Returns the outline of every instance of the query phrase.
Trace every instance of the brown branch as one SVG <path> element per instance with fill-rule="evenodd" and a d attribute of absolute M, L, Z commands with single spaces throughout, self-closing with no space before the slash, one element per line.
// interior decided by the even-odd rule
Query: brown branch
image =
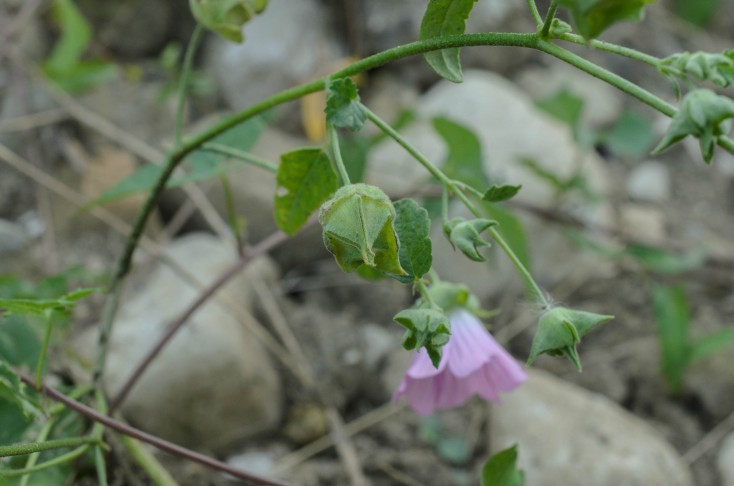
<path fill-rule="evenodd" d="M 41 389 L 45 395 L 92 420 L 120 433 L 147 443 L 159 449 L 214 469 L 257 486 L 287 486 L 287 483 L 262 477 L 239 470 L 225 463 L 144 432 L 109 416 L 102 414 L 96 410 L 72 399 L 44 384 Z M 15 370 L 19 377 L 29 386 L 36 386 L 33 379 Z"/>

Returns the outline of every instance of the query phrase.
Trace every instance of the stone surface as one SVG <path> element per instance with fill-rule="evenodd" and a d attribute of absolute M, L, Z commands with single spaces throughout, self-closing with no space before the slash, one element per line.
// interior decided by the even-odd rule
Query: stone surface
<path fill-rule="evenodd" d="M 502 404 L 492 407 L 490 440 L 492 451 L 498 451 L 517 443 L 519 451 L 518 465 L 525 471 L 526 486 L 557 484 L 567 486 L 644 486 L 651 485 L 684 486 L 693 484 L 690 472 L 675 450 L 652 428 L 605 397 L 582 389 L 535 369 L 530 369 L 528 381 L 516 391 L 504 397 Z"/>
<path fill-rule="evenodd" d="M 717 459 L 717 465 L 722 481 L 722 486 L 734 486 L 734 433 L 729 433 L 726 438 L 722 441 L 720 450 Z"/>
<path fill-rule="evenodd" d="M 672 191 L 672 184 L 670 172 L 667 165 L 657 161 L 646 161 L 635 166 L 630 172 L 627 178 L 626 185 L 627 192 L 630 198 L 639 201 L 659 203 L 663 203 L 670 198 Z"/>
<path fill-rule="evenodd" d="M 656 207 L 651 207 L 633 203 L 620 205 L 620 221 L 619 226 L 626 234 L 631 235 L 649 244 L 664 244 L 667 233 L 666 228 L 666 221 L 664 212 L 660 209 Z"/>
<path fill-rule="evenodd" d="M 200 308 L 151 365 L 123 404 L 121 410 L 129 421 L 147 431 L 181 444 L 219 450 L 234 441 L 272 430 L 280 419 L 283 401 L 280 378 L 259 341 L 215 301 L 210 301 Z M 144 285 L 123 304 L 111 338 L 105 381 L 108 392 L 114 395 L 143 356 L 164 330 L 200 293 L 166 266 L 155 269 Z M 209 284 L 235 260 L 232 248 L 206 234 L 191 234 L 172 243 L 166 250 L 167 256 L 196 276 L 205 285 Z M 272 282 L 277 272 L 268 260 L 256 260 L 219 292 L 248 308 L 252 303 L 253 294 L 248 283 L 252 278 Z M 83 339 L 76 348 L 84 356 Z"/>

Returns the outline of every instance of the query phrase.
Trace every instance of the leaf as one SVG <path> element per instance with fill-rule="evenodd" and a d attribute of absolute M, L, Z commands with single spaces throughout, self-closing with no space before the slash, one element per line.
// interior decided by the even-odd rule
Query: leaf
<path fill-rule="evenodd" d="M 690 347 L 687 360 L 691 363 L 711 355 L 721 350 L 734 342 L 734 329 L 730 328 L 722 328 L 698 340 Z"/>
<path fill-rule="evenodd" d="M 399 258 L 401 267 L 408 273 L 408 277 L 404 277 L 400 279 L 406 283 L 421 277 L 430 270 L 432 263 L 432 243 L 430 237 L 430 219 L 427 211 L 411 199 L 403 199 L 393 203 L 396 212 L 395 227 L 399 242 Z"/>
<path fill-rule="evenodd" d="M 365 264 L 387 274 L 398 275 L 406 275 L 405 271 L 399 264 L 399 244 L 394 227 L 396 212 L 388 196 L 376 186 L 359 183 L 341 187 L 330 200 L 323 205 L 318 219 L 322 226 L 324 242 L 327 248 L 333 254 L 341 269 L 348 273 L 357 270 L 361 265 Z"/>
<path fill-rule="evenodd" d="M 243 42 L 244 38 L 241 27 L 255 16 L 263 11 L 268 4 L 268 0 L 190 0 L 189 2 L 192 13 L 196 20 L 228 41 L 239 43 Z"/>
<path fill-rule="evenodd" d="M 8 314 L 25 315 L 33 315 L 43 317 L 48 317 L 49 313 L 55 311 L 67 313 L 71 311 L 78 300 L 100 291 L 99 289 L 80 289 L 55 299 L 0 299 L 0 311 L 5 310 Z"/>
<path fill-rule="evenodd" d="M 644 16 L 645 5 L 656 0 L 559 0 L 559 5 L 567 8 L 570 12 L 574 25 L 581 35 L 587 39 L 595 38 L 611 25 L 619 21 L 626 20 L 640 21 Z"/>
<path fill-rule="evenodd" d="M 468 128 L 446 118 L 438 117 L 433 119 L 433 125 L 438 134 L 443 138 L 448 147 L 448 155 L 443 167 L 445 174 L 450 178 L 464 183 L 478 190 L 489 185 L 489 181 L 484 171 L 481 143 L 475 134 Z"/>
<path fill-rule="evenodd" d="M 435 309 L 421 308 L 412 308 L 400 312 L 392 318 L 406 330 L 401 343 L 406 350 L 418 350 L 424 347 L 436 369 L 441 361 L 441 348 L 448 342 L 450 334 L 450 322 L 448 317 L 442 312 Z"/>
<path fill-rule="evenodd" d="M 516 465 L 517 459 L 517 444 L 491 456 L 484 465 L 481 474 L 481 486 L 524 486 L 524 475 L 523 471 L 519 470 Z"/>
<path fill-rule="evenodd" d="M 690 76 L 699 81 L 710 81 L 724 88 L 734 86 L 734 50 L 726 50 L 722 53 L 690 52 L 676 53 L 662 60 L 657 67 L 660 72 L 672 80 L 677 79 L 688 81 Z"/>
<path fill-rule="evenodd" d="M 245 163 L 241 161 L 233 161 L 230 156 L 209 150 L 204 148 L 193 152 L 183 163 L 184 167 L 189 167 L 190 171 L 186 174 L 172 177 L 167 183 L 166 188 L 178 187 L 190 183 L 206 180 L 223 175 L 233 170 L 244 167 Z M 125 179 L 107 190 L 84 208 L 112 201 L 135 194 L 152 190 L 163 171 L 163 166 L 149 164 L 141 167 Z M 230 147 L 242 151 L 246 151 L 253 147 L 258 140 L 264 126 L 262 118 L 254 118 L 228 129 L 212 139 L 209 143 Z"/>
<path fill-rule="evenodd" d="M 676 4 L 676 13 L 680 18 L 700 27 L 703 27 L 709 24 L 713 16 L 722 5 L 721 0 L 677 0 Z"/>
<path fill-rule="evenodd" d="M 355 83 L 349 78 L 339 78 L 341 79 L 331 80 L 326 83 L 326 87 L 327 97 L 325 110 L 327 122 L 337 127 L 344 128 L 348 128 L 354 131 L 359 131 L 364 124 L 367 117 L 366 113 L 360 102 L 360 98 Z"/>
<path fill-rule="evenodd" d="M 655 131 L 651 123 L 644 117 L 630 111 L 626 111 L 620 117 L 604 139 L 606 146 L 616 154 L 627 157 L 640 158 L 647 154 L 655 141 L 656 135 Z"/>
<path fill-rule="evenodd" d="M 466 21 L 477 0 L 430 0 L 422 21 L 420 31 L 420 39 L 423 40 L 461 34 L 465 32 Z M 463 76 L 460 63 L 460 53 L 458 48 L 450 48 L 423 54 L 426 61 L 437 74 L 452 82 L 459 83 L 463 81 Z"/>
<path fill-rule="evenodd" d="M 26 418 L 30 418 L 38 414 L 38 410 L 36 406 L 26 394 L 26 386 L 7 364 L 0 362 L 0 401 L 4 400 L 16 406 L 23 414 Z"/>
<path fill-rule="evenodd" d="M 535 104 L 538 108 L 560 121 L 567 124 L 575 134 L 579 126 L 580 118 L 584 108 L 585 101 L 565 88 L 563 88 L 550 97 L 536 101 Z"/>
<path fill-rule="evenodd" d="M 660 339 L 662 371 L 672 392 L 677 392 L 682 385 L 684 372 L 689 363 L 688 359 L 689 349 L 688 337 L 690 320 L 687 300 L 683 288 L 679 286 L 672 288 L 658 286 L 653 289 L 653 304 L 656 323 Z"/>
<path fill-rule="evenodd" d="M 634 258 L 643 266 L 659 274 L 670 275 L 685 272 L 698 267 L 705 261 L 706 253 L 703 249 L 692 251 L 687 254 L 679 256 L 670 253 L 664 250 L 648 246 L 631 244 L 626 247 L 625 252 Z"/>
<path fill-rule="evenodd" d="M 276 176 L 275 220 L 279 228 L 289 235 L 295 234 L 306 222 L 311 215 L 331 196 L 338 186 L 338 180 L 328 156 L 324 151 L 318 148 L 305 148 L 281 155 L 281 162 Z"/>
<path fill-rule="evenodd" d="M 654 150 L 653 154 L 659 153 L 689 135 L 698 137 L 703 159 L 709 164 L 712 159 L 717 137 L 728 132 L 731 127 L 729 120 L 734 117 L 734 100 L 724 96 L 719 95 L 709 89 L 698 89 L 688 93 L 684 98 L 680 108 L 673 118 L 662 140 Z"/>
<path fill-rule="evenodd" d="M 519 192 L 522 186 L 520 185 L 493 185 L 483 193 L 482 199 L 488 202 L 495 203 L 511 199 Z"/>
<path fill-rule="evenodd" d="M 468 220 L 458 217 L 445 222 L 443 229 L 444 233 L 454 248 L 458 248 L 466 256 L 471 260 L 481 262 L 486 260 L 478 251 L 478 247 L 489 247 L 492 245 L 487 241 L 482 239 L 480 234 L 492 226 L 498 225 L 496 221 L 485 219 L 476 219 Z"/>
<path fill-rule="evenodd" d="M 0 360 L 14 366 L 18 366 L 25 365 L 31 368 L 37 363 L 40 356 L 41 343 L 31 323 L 26 320 L 23 316 L 11 316 L 0 318 Z"/>
<path fill-rule="evenodd" d="M 61 36 L 55 44 L 51 54 L 44 64 L 44 68 L 51 73 L 63 73 L 72 70 L 77 64 L 90 43 L 92 36 L 91 27 L 72 0 L 55 0 L 53 6 L 53 13 L 57 17 L 61 32 Z"/>

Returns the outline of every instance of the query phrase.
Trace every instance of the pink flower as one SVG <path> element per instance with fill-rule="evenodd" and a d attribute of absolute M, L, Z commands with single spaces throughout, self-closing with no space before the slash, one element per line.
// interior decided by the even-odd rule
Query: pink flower
<path fill-rule="evenodd" d="M 457 309 L 450 314 L 451 338 L 443 348 L 442 357 L 438 368 L 434 367 L 424 348 L 415 354 L 412 362 L 394 396 L 395 401 L 406 395 L 411 406 L 418 414 L 429 415 L 438 410 L 447 409 L 463 405 L 475 394 L 492 401 L 500 401 L 499 391 L 510 392 L 526 380 L 527 376 L 520 364 L 490 336 L 482 324 L 475 316 L 465 309 Z"/>

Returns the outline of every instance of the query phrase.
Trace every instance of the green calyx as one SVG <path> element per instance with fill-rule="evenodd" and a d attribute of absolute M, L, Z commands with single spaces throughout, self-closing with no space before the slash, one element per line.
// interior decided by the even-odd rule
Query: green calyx
<path fill-rule="evenodd" d="M 597 314 L 560 307 L 555 307 L 542 314 L 531 349 L 528 364 L 532 363 L 540 354 L 547 354 L 553 356 L 561 356 L 565 355 L 573 362 L 577 369 L 581 372 L 581 365 L 577 350 L 577 345 L 583 336 L 599 325 L 612 319 L 614 316 Z"/>
<path fill-rule="evenodd" d="M 189 0 L 190 8 L 196 20 L 209 29 L 215 32 L 228 41 L 240 43 L 244 40 L 242 29 L 243 25 L 265 9 L 269 0 Z"/>
<path fill-rule="evenodd" d="M 450 325 L 448 317 L 439 310 L 426 308 L 413 308 L 402 311 L 394 316 L 394 320 L 406 329 L 401 345 L 407 350 L 417 350 L 425 348 L 434 366 L 438 367 L 441 360 L 441 349 L 450 339 Z"/>
<path fill-rule="evenodd" d="M 387 195 L 375 186 L 360 183 L 343 186 L 322 206 L 318 221 L 322 225 L 324 243 L 342 269 L 347 272 L 355 271 L 363 264 L 385 273 L 395 275 L 407 275 L 406 271 L 401 267 L 399 259 L 399 243 L 394 227 L 396 213 L 392 203 Z"/>
<path fill-rule="evenodd" d="M 470 292 L 469 288 L 465 285 L 440 281 L 431 285 L 427 291 L 432 301 L 445 312 L 448 313 L 457 308 L 465 308 L 476 314 L 483 313 L 480 309 L 479 301 L 475 295 Z"/>
<path fill-rule="evenodd" d="M 469 259 L 480 262 L 487 260 L 477 251 L 481 247 L 489 247 L 492 245 L 487 241 L 482 239 L 480 235 L 482 232 L 493 226 L 497 225 L 496 221 L 485 219 L 479 219 L 467 220 L 463 218 L 453 218 L 444 222 L 443 230 L 446 236 L 454 248 L 457 248 L 465 254 Z"/>

